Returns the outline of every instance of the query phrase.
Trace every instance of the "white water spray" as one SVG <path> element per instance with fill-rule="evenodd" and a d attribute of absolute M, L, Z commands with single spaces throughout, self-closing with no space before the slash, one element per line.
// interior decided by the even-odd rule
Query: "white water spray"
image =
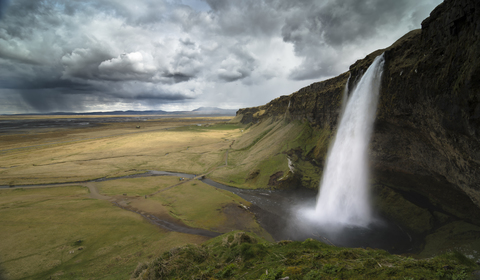
<path fill-rule="evenodd" d="M 340 116 L 343 116 L 344 112 L 345 112 L 346 106 L 348 100 L 349 88 L 349 84 L 351 76 L 351 73 L 350 73 L 346 83 L 342 99 L 342 103 L 340 112 Z"/>
<path fill-rule="evenodd" d="M 323 224 L 351 225 L 367 227 L 372 221 L 372 213 L 369 200 L 369 188 L 368 147 L 375 117 L 381 78 L 384 62 L 384 55 L 377 57 L 356 86 L 348 100 L 339 125 L 335 139 L 328 156 L 318 196 L 316 208 L 307 215 Z"/>

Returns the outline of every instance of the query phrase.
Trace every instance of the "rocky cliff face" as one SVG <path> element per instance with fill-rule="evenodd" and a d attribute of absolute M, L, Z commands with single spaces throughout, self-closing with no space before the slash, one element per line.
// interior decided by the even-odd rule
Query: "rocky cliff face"
<path fill-rule="evenodd" d="M 350 91 L 376 56 L 384 52 L 386 60 L 382 79 L 381 92 L 371 150 L 375 189 L 379 197 L 383 197 L 384 202 L 397 196 L 428 210 L 422 222 L 428 230 L 439 226 L 439 221 L 459 218 L 480 225 L 480 2 L 476 0 L 445 0 L 423 21 L 421 30 L 415 30 L 407 34 L 387 49 L 377 51 L 358 61 L 350 67 L 349 71 L 334 78 L 308 86 L 288 96 L 282 96 L 261 107 L 241 109 L 237 112 L 243 123 L 258 122 L 268 117 L 281 118 L 288 114 L 289 119 L 307 121 L 319 128 L 329 127 L 334 129 L 337 123 L 344 89 L 348 79 Z"/>

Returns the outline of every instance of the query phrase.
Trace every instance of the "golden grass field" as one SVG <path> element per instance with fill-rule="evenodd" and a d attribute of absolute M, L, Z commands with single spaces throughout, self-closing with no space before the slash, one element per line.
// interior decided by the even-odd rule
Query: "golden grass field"
<path fill-rule="evenodd" d="M 135 129 L 137 123 L 117 123 L 105 125 L 101 127 L 68 130 L 64 129 L 59 129 L 51 131 L 42 131 L 25 135 L 24 134 L 4 135 L 0 136 L 0 185 L 16 185 L 82 181 L 106 177 L 116 177 L 139 173 L 149 169 L 181 172 L 200 173 L 223 163 L 225 151 L 229 145 L 229 140 L 240 135 L 240 129 L 216 130 L 172 131 L 166 129 L 179 126 L 190 125 L 203 121 L 207 123 L 216 122 L 215 118 L 198 120 L 190 118 L 180 122 L 168 119 L 156 122 L 141 122 L 142 129 Z"/>
<path fill-rule="evenodd" d="M 209 238 L 196 235 L 170 232 L 151 224 L 138 213 L 152 215 L 180 224 L 222 233 L 237 229 L 252 231 L 271 239 L 255 220 L 254 215 L 244 208 L 250 204 L 234 194 L 208 186 L 200 181 L 187 181 L 177 186 L 168 188 L 179 183 L 179 178 L 166 176 L 129 178 L 87 183 L 81 182 L 101 178 L 109 178 L 141 173 L 150 170 L 159 170 L 201 174 L 224 168 L 226 153 L 233 141 L 246 134 L 242 125 L 225 123 L 225 118 L 185 118 L 151 120 L 143 122 L 106 123 L 96 127 L 35 129 L 0 134 L 0 186 L 11 186 L 59 183 L 68 184 L 43 188 L 0 188 L 0 268 L 8 279 L 127 279 L 139 261 L 145 261 L 176 246 L 188 243 L 201 243 Z M 119 202 L 125 209 L 115 206 L 111 201 Z M 195 124 L 215 124 L 219 124 L 199 127 Z M 143 196 L 155 193 L 147 199 Z M 88 187 L 96 192 L 90 193 Z"/>

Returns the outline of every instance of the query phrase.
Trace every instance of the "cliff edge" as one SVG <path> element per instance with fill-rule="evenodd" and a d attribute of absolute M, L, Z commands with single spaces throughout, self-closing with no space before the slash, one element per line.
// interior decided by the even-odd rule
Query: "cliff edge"
<path fill-rule="evenodd" d="M 384 213 L 402 219 L 390 203 L 402 199 L 422 210 L 419 233 L 441 227 L 447 221 L 463 220 L 480 226 L 480 2 L 473 0 L 445 0 L 422 23 L 422 28 L 408 33 L 388 48 L 376 51 L 353 64 L 348 71 L 334 78 L 313 84 L 287 96 L 280 97 L 263 106 L 241 109 L 236 114 L 242 123 L 258 123 L 268 119 L 285 119 L 306 122 L 319 129 L 327 128 L 335 130 L 341 108 L 344 90 L 348 79 L 349 91 L 354 87 L 356 82 L 377 56 L 384 52 L 386 61 L 382 78 L 380 97 L 371 148 L 371 164 L 373 168 L 373 178 L 374 190 Z"/>

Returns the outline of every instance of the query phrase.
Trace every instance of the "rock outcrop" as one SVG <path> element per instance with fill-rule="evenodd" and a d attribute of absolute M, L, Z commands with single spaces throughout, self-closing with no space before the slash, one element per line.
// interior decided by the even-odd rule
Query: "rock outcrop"
<path fill-rule="evenodd" d="M 382 78 L 381 91 L 371 149 L 374 185 L 379 196 L 393 197 L 399 195 L 427 211 L 423 218 L 428 225 L 422 224 L 427 230 L 436 227 L 448 219 L 461 219 L 480 226 L 480 2 L 475 0 L 445 0 L 423 21 L 421 30 L 411 31 L 388 48 L 374 52 L 351 66 L 349 71 L 331 79 L 313 84 L 290 95 L 280 97 L 263 106 L 252 108 L 240 109 L 237 113 L 243 123 L 255 123 L 267 118 L 284 118 L 288 112 L 289 119 L 307 121 L 312 125 L 321 128 L 328 127 L 335 129 L 341 108 L 343 92 L 348 79 L 350 91 L 377 55 L 384 52 L 386 61 Z"/>

